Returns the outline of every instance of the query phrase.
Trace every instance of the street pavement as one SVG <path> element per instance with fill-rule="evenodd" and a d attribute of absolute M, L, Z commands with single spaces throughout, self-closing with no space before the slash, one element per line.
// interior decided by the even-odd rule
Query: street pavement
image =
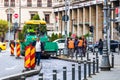
<path fill-rule="evenodd" d="M 16 59 L 15 56 L 10 56 L 10 49 L 5 50 L 7 51 L 2 51 L 0 54 L 0 65 L 1 63 L 0 68 L 0 78 L 3 77 L 16 74 L 19 73 L 21 73 L 24 68 L 24 60 L 23 56 L 22 59 Z M 88 80 L 120 80 L 120 53 L 118 56 L 118 53 L 114 53 L 114 68 L 110 68 L 112 69 L 109 71 L 101 71 L 99 68 L 99 73 L 96 73 L 96 75 L 92 75 L 92 78 L 87 77 Z M 93 58 L 97 56 L 96 55 L 92 55 L 94 54 L 90 52 L 89 54 L 91 60 L 91 62 Z M 99 55 L 99 62 L 101 65 L 101 61 L 102 57 L 103 56 Z M 111 55 L 109 55 L 110 65 L 111 63 Z M 61 58 L 66 58 L 63 56 L 61 56 Z M 86 60 L 86 58 L 83 58 L 83 60 Z M 76 60 L 75 57 L 74 60 Z M 81 58 L 77 59 L 80 60 L 80 59 Z"/>
<path fill-rule="evenodd" d="M 23 71 L 24 67 L 24 61 L 22 56 L 21 59 L 16 59 L 16 56 L 10 56 L 10 49 L 7 49 L 7 50 L 0 52 L 0 78 L 5 77 L 10 75 L 14 75 L 18 73 L 21 73 Z"/>

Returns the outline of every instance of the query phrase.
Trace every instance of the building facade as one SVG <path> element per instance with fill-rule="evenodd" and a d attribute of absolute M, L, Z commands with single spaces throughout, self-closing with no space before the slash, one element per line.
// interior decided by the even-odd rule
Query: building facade
<path fill-rule="evenodd" d="M 81 36 L 87 34 L 89 31 L 89 26 L 94 26 L 94 41 L 98 41 L 101 38 L 103 38 L 104 21 L 103 8 L 104 4 L 103 6 L 103 0 L 68 0 L 70 1 L 69 10 L 69 30 L 67 30 L 73 34 L 77 34 L 77 36 Z M 62 19 L 62 18 L 65 14 L 65 10 L 66 10 L 65 6 L 66 4 L 65 0 L 60 0 L 58 1 L 57 1 L 56 5 L 53 7 L 55 16 L 56 17 L 58 18 L 57 21 L 58 30 L 62 32 L 61 33 L 65 31 L 65 23 Z M 117 23 L 112 21 L 111 20 L 110 27 L 110 38 L 112 39 L 116 39 L 115 35 L 116 36 L 118 37 L 118 34 L 117 36 L 115 28 Z M 117 7 L 119 2 L 116 0 L 111 0 L 110 2 L 110 6 L 111 8 L 115 8 Z M 111 19 L 115 19 L 116 17 L 115 13 L 115 9 L 110 9 L 110 13 L 111 13 L 110 17 Z"/>
<path fill-rule="evenodd" d="M 19 26 L 21 30 L 23 26 L 25 21 L 30 20 L 35 14 L 39 14 L 40 18 L 40 19 L 44 19 L 47 23 L 47 29 L 50 30 L 54 30 L 54 15 L 52 7 L 53 5 L 53 0 L 0 0 L 0 19 L 2 19 L 12 22 L 10 23 L 15 23 L 16 21 L 19 25 Z M 18 17 L 16 19 L 15 17 L 17 13 Z"/>

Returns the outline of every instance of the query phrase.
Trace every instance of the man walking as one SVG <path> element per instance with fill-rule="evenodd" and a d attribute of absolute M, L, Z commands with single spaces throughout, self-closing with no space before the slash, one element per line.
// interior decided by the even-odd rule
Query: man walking
<path fill-rule="evenodd" d="M 38 67 L 40 62 L 40 57 L 42 53 L 43 51 L 44 53 L 44 46 L 42 42 L 41 42 L 39 38 L 37 38 L 36 41 L 33 42 L 33 44 L 35 47 L 36 52 L 35 57 L 35 62 L 37 65 Z"/>

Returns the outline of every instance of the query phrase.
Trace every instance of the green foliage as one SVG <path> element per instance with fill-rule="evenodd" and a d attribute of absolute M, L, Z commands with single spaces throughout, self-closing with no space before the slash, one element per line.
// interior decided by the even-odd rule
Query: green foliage
<path fill-rule="evenodd" d="M 0 19 L 0 38 L 1 36 L 5 36 L 5 35 L 8 30 L 8 22 L 5 20 Z M 11 25 L 10 26 L 11 28 Z"/>
<path fill-rule="evenodd" d="M 91 35 L 88 33 L 83 36 L 86 38 L 90 36 Z"/>
<path fill-rule="evenodd" d="M 53 41 L 59 38 L 59 35 L 57 34 L 52 33 L 51 37 L 49 37 L 49 41 Z"/>
<path fill-rule="evenodd" d="M 24 41 L 25 37 L 24 33 L 22 32 L 18 32 L 18 38 L 20 41 Z"/>
<path fill-rule="evenodd" d="M 32 19 L 33 20 L 40 20 L 40 18 L 38 14 L 35 14 Z"/>
<path fill-rule="evenodd" d="M 47 26 L 45 25 L 40 25 L 40 32 L 42 33 L 46 33 L 47 31 Z"/>
<path fill-rule="evenodd" d="M 8 22 L 5 20 L 0 20 L 0 32 L 7 32 L 8 30 Z"/>

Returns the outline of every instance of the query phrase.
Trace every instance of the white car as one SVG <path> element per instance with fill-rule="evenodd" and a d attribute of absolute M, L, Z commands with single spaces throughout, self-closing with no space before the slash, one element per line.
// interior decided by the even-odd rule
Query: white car
<path fill-rule="evenodd" d="M 59 38 L 61 39 L 57 39 L 52 42 L 56 42 L 58 45 L 58 49 L 64 49 L 65 47 L 65 39 L 63 38 Z"/>

